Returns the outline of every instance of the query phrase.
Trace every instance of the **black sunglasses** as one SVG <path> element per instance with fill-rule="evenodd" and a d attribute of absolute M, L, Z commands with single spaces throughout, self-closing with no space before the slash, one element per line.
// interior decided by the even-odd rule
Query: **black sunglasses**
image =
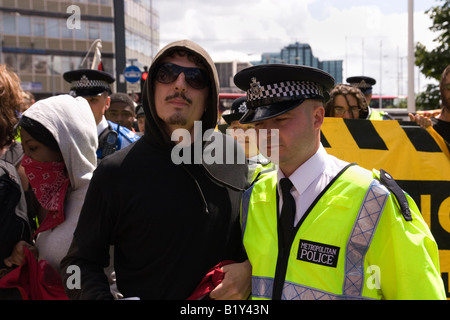
<path fill-rule="evenodd" d="M 207 72 L 205 70 L 198 68 L 191 68 L 179 66 L 175 64 L 169 63 L 163 63 L 157 67 L 156 74 L 156 81 L 165 84 L 173 83 L 178 77 L 182 73 L 184 73 L 186 81 L 192 88 L 197 89 L 203 89 L 208 86 L 209 77 Z"/>

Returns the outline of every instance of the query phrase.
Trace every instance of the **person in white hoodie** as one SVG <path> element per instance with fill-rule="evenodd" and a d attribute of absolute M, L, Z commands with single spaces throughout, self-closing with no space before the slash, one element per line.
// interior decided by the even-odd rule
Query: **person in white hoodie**
<path fill-rule="evenodd" d="M 40 221 L 39 226 L 35 233 L 34 247 L 38 260 L 45 260 L 58 271 L 60 262 L 66 254 L 71 243 L 88 186 L 97 162 L 96 151 L 98 145 L 96 123 L 88 102 L 82 98 L 74 98 L 69 95 L 61 95 L 39 101 L 25 111 L 19 123 L 25 156 L 22 161 L 27 177 L 34 192 L 45 213 Z M 24 262 L 23 246 L 31 247 L 29 243 L 19 242 L 15 247 L 11 256 L 5 260 L 5 265 L 20 265 Z"/>

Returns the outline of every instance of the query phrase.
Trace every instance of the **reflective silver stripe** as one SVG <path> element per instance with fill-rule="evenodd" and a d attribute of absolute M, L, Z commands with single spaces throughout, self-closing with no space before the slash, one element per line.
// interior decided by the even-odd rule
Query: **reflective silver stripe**
<path fill-rule="evenodd" d="M 364 284 L 364 259 L 371 242 L 388 197 L 389 192 L 379 181 L 374 179 L 371 184 L 367 192 L 364 200 L 359 212 L 348 242 L 346 250 L 345 271 L 345 277 L 343 287 L 343 292 L 344 296 L 361 296 Z"/>
<path fill-rule="evenodd" d="M 314 288 L 309 287 L 290 282 L 285 282 L 283 291 L 282 300 L 368 300 L 368 298 L 342 295 L 334 294 Z M 253 277 L 252 282 L 252 296 L 256 298 L 267 299 L 271 299 L 272 297 L 273 285 L 274 279 L 267 277 Z"/>
<path fill-rule="evenodd" d="M 252 279 L 252 296 L 256 298 L 271 299 L 272 299 L 273 288 L 274 282 L 274 278 L 265 277 L 253 276 Z"/>
<path fill-rule="evenodd" d="M 296 284 L 291 282 L 285 282 L 283 290 L 282 300 L 367 300 L 369 299 L 361 296 L 350 296 L 334 294 L 314 288 Z"/>

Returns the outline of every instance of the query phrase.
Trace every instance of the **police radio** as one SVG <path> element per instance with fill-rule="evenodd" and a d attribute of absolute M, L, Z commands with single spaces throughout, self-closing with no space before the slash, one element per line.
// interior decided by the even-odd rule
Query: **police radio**
<path fill-rule="evenodd" d="M 102 158 L 103 158 L 115 152 L 116 150 L 116 146 L 118 138 L 118 134 L 116 131 L 112 130 L 108 133 L 108 134 L 106 138 L 105 143 L 103 147 L 102 154 Z"/>

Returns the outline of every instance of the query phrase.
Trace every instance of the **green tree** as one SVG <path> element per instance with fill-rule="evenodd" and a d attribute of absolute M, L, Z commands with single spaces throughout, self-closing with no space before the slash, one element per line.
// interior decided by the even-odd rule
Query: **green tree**
<path fill-rule="evenodd" d="M 416 64 L 420 70 L 427 78 L 437 80 L 439 83 L 442 72 L 450 63 L 450 0 L 435 0 L 440 3 L 440 4 L 427 10 L 426 13 L 431 17 L 433 24 L 429 29 L 439 35 L 433 40 L 437 45 L 434 49 L 430 51 L 420 42 L 417 43 L 415 52 Z M 440 97 L 438 85 L 428 85 L 426 91 L 419 94 L 416 101 L 417 109 L 425 110 L 438 108 L 440 100 Z"/>

